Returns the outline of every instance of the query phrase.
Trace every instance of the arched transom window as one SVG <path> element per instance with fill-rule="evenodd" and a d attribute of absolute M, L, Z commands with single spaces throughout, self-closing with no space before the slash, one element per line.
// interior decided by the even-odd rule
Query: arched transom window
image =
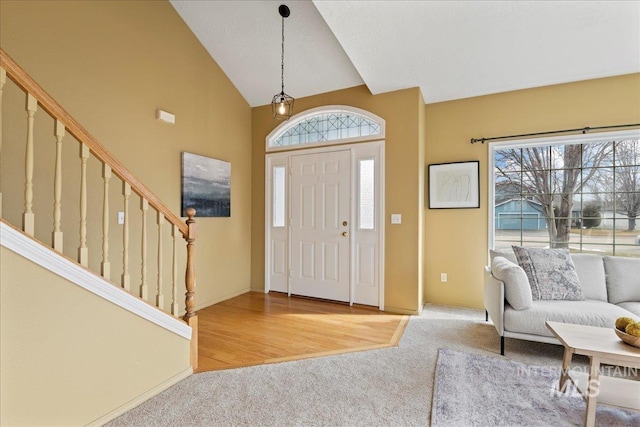
<path fill-rule="evenodd" d="M 285 149 L 300 145 L 322 145 L 333 142 L 353 142 L 363 140 L 379 139 L 384 137 L 384 120 L 374 114 L 353 107 L 341 106 L 333 106 L 329 107 L 322 107 L 302 112 L 277 128 L 267 137 L 267 150 Z"/>

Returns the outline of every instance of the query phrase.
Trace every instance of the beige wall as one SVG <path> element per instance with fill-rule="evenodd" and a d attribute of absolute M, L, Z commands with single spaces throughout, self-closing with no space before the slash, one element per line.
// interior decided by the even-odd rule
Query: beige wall
<path fill-rule="evenodd" d="M 471 138 L 529 133 L 589 126 L 593 127 L 640 122 L 640 74 L 628 75 L 531 89 L 426 105 L 426 164 L 473 160 L 480 160 L 481 209 L 425 210 L 424 294 L 426 302 L 476 307 L 482 307 L 483 266 L 487 263 L 488 235 L 488 175 L 487 166 L 488 144 L 470 144 Z M 448 283 L 440 283 L 441 272 L 448 272 Z"/>
<path fill-rule="evenodd" d="M 398 312 L 415 313 L 420 309 L 420 288 L 422 235 L 420 231 L 422 220 L 422 208 L 420 202 L 423 192 L 423 183 L 420 170 L 424 162 L 421 158 L 420 133 L 421 109 L 424 104 L 417 88 L 372 96 L 366 86 L 362 86 L 295 100 L 295 114 L 315 107 L 327 105 L 349 105 L 369 111 L 386 120 L 385 154 L 386 158 L 386 212 L 385 219 L 386 235 L 385 292 L 385 310 Z M 270 106 L 253 108 L 252 123 L 253 156 L 252 197 L 252 289 L 259 291 L 264 290 L 264 245 L 265 137 L 281 123 L 272 118 Z M 402 213 L 402 225 L 390 225 L 390 213 Z"/>
<path fill-rule="evenodd" d="M 3 247 L 0 248 L 0 361 L 1 425 L 86 425 L 180 374 L 190 370 L 188 340 L 155 325 L 77 286 Z"/>
<path fill-rule="evenodd" d="M 196 243 L 197 292 L 196 303 L 199 308 L 247 291 L 250 287 L 251 203 L 251 109 L 167 1 L 6 1 L 0 2 L 0 46 L 131 171 L 176 213 L 180 214 L 181 192 L 181 152 L 186 151 L 232 162 L 232 218 L 198 218 L 198 239 Z M 20 224 L 24 175 L 24 99 L 17 98 L 17 114 L 4 120 L 2 185 L 5 198 L 3 216 L 15 224 Z M 36 115 L 36 134 L 45 136 L 36 140 L 36 170 L 34 179 L 36 196 L 36 237 L 49 243 L 52 229 L 53 122 L 40 110 Z M 78 243 L 78 184 L 79 164 L 77 143 L 67 136 L 64 143 L 63 230 L 65 234 L 65 253 L 75 259 Z M 90 162 L 89 180 L 96 185 L 89 191 L 90 226 L 94 225 L 89 241 L 90 265 L 97 270 L 101 255 L 100 216 L 102 194 L 99 164 Z M 111 195 L 110 258 L 113 278 L 121 274 L 122 228 L 115 223 L 117 210 L 122 210 L 121 184 L 115 178 L 110 183 Z M 132 196 L 131 255 L 140 253 L 140 221 L 139 200 Z M 149 218 L 149 279 L 152 290 L 155 279 L 155 215 Z M 176 114 L 176 125 L 168 125 L 154 119 L 157 107 Z M 131 260 L 132 283 L 139 284 L 140 262 Z M 9 101 L 17 96 L 7 84 L 6 114 L 10 111 Z M 180 240 L 180 260 L 184 266 L 184 242 Z M 165 252 L 165 264 L 172 254 Z M 166 288 L 165 299 L 172 292 Z"/>

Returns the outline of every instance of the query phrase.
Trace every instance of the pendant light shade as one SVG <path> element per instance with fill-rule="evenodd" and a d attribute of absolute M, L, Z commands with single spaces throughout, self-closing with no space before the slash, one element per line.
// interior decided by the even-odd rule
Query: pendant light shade
<path fill-rule="evenodd" d="M 280 5 L 278 9 L 279 13 L 282 18 L 281 61 L 281 91 L 274 96 L 271 103 L 273 116 L 275 119 L 282 120 L 288 120 L 293 113 L 294 98 L 288 95 L 284 91 L 284 19 L 290 15 L 290 9 L 285 5 Z"/>
<path fill-rule="evenodd" d="M 279 120 L 288 120 L 291 116 L 293 112 L 294 98 L 290 96 L 283 92 L 275 95 L 274 96 L 271 103 L 272 107 L 273 117 Z"/>

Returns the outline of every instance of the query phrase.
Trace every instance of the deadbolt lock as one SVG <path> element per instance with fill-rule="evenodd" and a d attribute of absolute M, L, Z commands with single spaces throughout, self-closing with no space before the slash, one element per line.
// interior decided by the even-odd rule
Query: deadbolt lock
<path fill-rule="evenodd" d="M 342 224 L 343 226 L 347 226 L 348 224 L 348 222 L 347 221 L 343 221 Z"/>

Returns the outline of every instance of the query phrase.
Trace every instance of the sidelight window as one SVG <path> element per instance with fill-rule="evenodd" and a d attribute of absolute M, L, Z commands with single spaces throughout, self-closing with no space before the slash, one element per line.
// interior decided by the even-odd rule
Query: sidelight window
<path fill-rule="evenodd" d="M 373 230 L 375 222 L 375 159 L 363 159 L 358 161 L 358 209 L 359 229 L 364 230 Z"/>
<path fill-rule="evenodd" d="M 286 189 L 285 175 L 286 171 L 285 166 L 275 166 L 273 169 L 273 227 L 285 227 Z"/>

